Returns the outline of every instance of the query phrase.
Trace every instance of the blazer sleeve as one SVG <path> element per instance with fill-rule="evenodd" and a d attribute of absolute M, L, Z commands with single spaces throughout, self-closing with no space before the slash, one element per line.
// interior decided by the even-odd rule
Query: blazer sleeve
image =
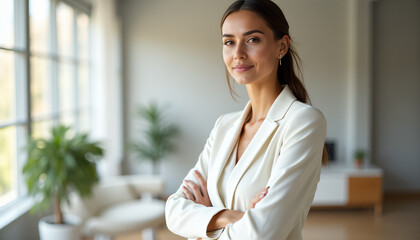
<path fill-rule="evenodd" d="M 274 164 L 267 186 L 270 187 L 266 196 L 257 204 L 255 208 L 247 210 L 242 218 L 238 221 L 232 224 L 228 224 L 218 239 L 263 239 L 267 240 L 272 239 L 280 240 L 289 239 L 289 235 L 294 231 L 299 224 L 303 225 L 305 219 L 313 199 L 319 179 L 322 162 L 323 145 L 325 140 L 326 132 L 326 122 L 324 117 L 320 111 L 311 107 L 306 107 L 295 111 L 288 121 L 284 134 L 283 143 L 280 150 L 280 154 Z"/>
<path fill-rule="evenodd" d="M 207 227 L 213 216 L 224 209 L 219 207 L 207 207 L 203 205 L 194 203 L 193 201 L 186 199 L 186 198 L 182 190 L 182 183 L 177 191 L 169 197 L 166 203 L 165 211 L 166 223 L 169 230 L 178 235 L 188 238 L 202 238 L 206 239 L 211 238 L 210 233 L 207 233 Z M 192 174 L 194 170 L 198 170 L 207 182 L 208 174 L 208 163 L 218 125 L 222 117 L 219 117 L 208 139 L 202 152 L 199 157 L 197 162 L 194 168 L 190 170 L 184 180 L 194 181 L 198 186 L 198 182 Z"/>

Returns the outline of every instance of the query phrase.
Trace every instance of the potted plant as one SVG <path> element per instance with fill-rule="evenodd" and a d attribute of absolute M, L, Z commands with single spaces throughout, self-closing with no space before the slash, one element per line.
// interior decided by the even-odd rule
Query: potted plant
<path fill-rule="evenodd" d="M 143 137 L 142 141 L 136 141 L 131 144 L 131 149 L 136 152 L 140 159 L 148 160 L 152 162 L 152 169 L 154 175 L 159 173 L 158 169 L 160 161 L 168 154 L 174 150 L 174 145 L 172 141 L 173 137 L 177 136 L 179 133 L 178 127 L 172 124 L 167 124 L 164 119 L 163 111 L 156 103 L 152 102 L 147 106 L 140 106 L 138 112 L 139 117 L 146 122 L 145 127 L 142 132 Z"/>
<path fill-rule="evenodd" d="M 70 191 L 74 191 L 84 197 L 90 194 L 94 185 L 98 182 L 99 178 L 96 169 L 96 161 L 98 157 L 103 155 L 103 151 L 98 142 L 92 142 L 88 140 L 87 134 L 70 134 L 70 128 L 66 126 L 61 125 L 53 128 L 52 129 L 50 138 L 30 139 L 26 148 L 28 151 L 28 158 L 26 163 L 23 168 L 23 175 L 25 179 L 29 195 L 34 197 L 35 203 L 33 209 L 34 211 L 47 208 L 53 204 L 54 215 L 42 218 L 39 223 L 39 228 L 41 240 L 52 239 L 80 239 L 79 234 L 79 226 L 71 226 L 71 223 L 80 224 L 80 220 L 74 217 L 62 215 L 61 203 L 65 201 L 70 204 L 67 196 Z"/>
<path fill-rule="evenodd" d="M 365 156 L 365 152 L 362 150 L 356 150 L 354 154 L 355 164 L 357 168 L 361 168 L 363 164 L 363 161 Z"/>

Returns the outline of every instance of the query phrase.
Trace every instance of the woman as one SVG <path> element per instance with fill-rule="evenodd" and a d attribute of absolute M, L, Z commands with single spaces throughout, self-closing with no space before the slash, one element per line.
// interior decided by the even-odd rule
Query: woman
<path fill-rule="evenodd" d="M 168 228 L 176 234 L 194 239 L 302 239 L 301 230 L 312 202 L 320 175 L 321 163 L 327 157 L 323 147 L 326 131 L 326 122 L 321 112 L 308 104 L 309 100 L 305 88 L 295 73 L 294 66 L 297 56 L 290 44 L 290 38 L 287 21 L 279 7 L 269 0 L 240 0 L 233 3 L 224 14 L 221 24 L 223 48 L 223 57 L 227 70 L 237 83 L 246 85 L 250 101 L 242 112 L 232 113 L 221 116 L 217 121 L 195 166 L 188 174 L 179 190 L 168 198 L 166 208 L 166 219 Z"/>

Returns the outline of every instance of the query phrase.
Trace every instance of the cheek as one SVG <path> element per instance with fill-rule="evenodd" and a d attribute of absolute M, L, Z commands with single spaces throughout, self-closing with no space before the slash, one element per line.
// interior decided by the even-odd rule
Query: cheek
<path fill-rule="evenodd" d="M 230 53 L 229 49 L 224 49 L 223 52 L 223 59 L 225 64 L 228 69 L 229 69 L 229 67 L 231 64 L 233 58 L 231 52 Z"/>
<path fill-rule="evenodd" d="M 274 56 L 272 49 L 258 49 L 258 50 L 253 52 L 253 58 L 259 62 L 264 63 L 264 65 L 274 62 L 276 58 L 276 56 Z"/>

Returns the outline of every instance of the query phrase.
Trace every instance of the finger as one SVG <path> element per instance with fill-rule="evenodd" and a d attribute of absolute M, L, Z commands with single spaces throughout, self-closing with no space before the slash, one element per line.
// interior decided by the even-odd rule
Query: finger
<path fill-rule="evenodd" d="M 258 199 L 257 203 L 258 202 L 266 196 L 268 192 L 268 189 L 271 187 L 265 187 L 258 195 L 257 197 Z"/>
<path fill-rule="evenodd" d="M 256 204 L 255 200 L 253 199 L 250 204 L 248 208 L 249 209 L 255 208 L 255 204 Z"/>
<path fill-rule="evenodd" d="M 265 197 L 265 196 L 268 192 L 269 187 L 266 187 L 258 193 L 256 197 L 257 198 L 261 198 Z"/>
<path fill-rule="evenodd" d="M 249 208 L 255 208 L 256 204 L 261 200 L 262 200 L 262 199 L 265 195 L 263 194 L 261 194 L 257 196 L 253 199 L 252 200 L 249 206 Z"/>
<path fill-rule="evenodd" d="M 194 195 L 195 199 L 200 198 L 202 195 L 199 187 L 193 182 L 188 180 L 184 180 L 184 182 L 187 186 L 188 187 L 192 190 L 192 194 Z"/>
<path fill-rule="evenodd" d="M 262 190 L 260 191 L 263 192 L 268 192 L 268 191 L 270 187 L 268 186 L 266 187 Z"/>
<path fill-rule="evenodd" d="M 183 186 L 182 185 L 182 189 L 184 193 L 184 195 L 185 195 L 187 199 L 194 201 L 195 201 L 195 199 L 193 195 L 187 187 Z"/>
<path fill-rule="evenodd" d="M 268 192 L 269 187 L 266 187 L 258 193 L 252 200 L 249 206 L 249 208 L 254 208 L 258 202 L 259 202 L 265 197 Z"/>
<path fill-rule="evenodd" d="M 207 184 L 205 180 L 201 174 L 196 170 L 193 173 L 193 174 L 196 178 L 198 182 L 200 185 L 202 191 L 202 195 L 207 195 Z"/>
<path fill-rule="evenodd" d="M 261 195 L 258 195 L 252 199 L 250 205 L 249 206 L 249 210 L 251 208 L 255 208 L 256 203 L 257 203 L 261 200 L 259 196 Z"/>
<path fill-rule="evenodd" d="M 257 196 L 256 201 L 258 202 L 264 198 L 266 196 L 267 192 L 263 192 L 261 193 Z"/>

